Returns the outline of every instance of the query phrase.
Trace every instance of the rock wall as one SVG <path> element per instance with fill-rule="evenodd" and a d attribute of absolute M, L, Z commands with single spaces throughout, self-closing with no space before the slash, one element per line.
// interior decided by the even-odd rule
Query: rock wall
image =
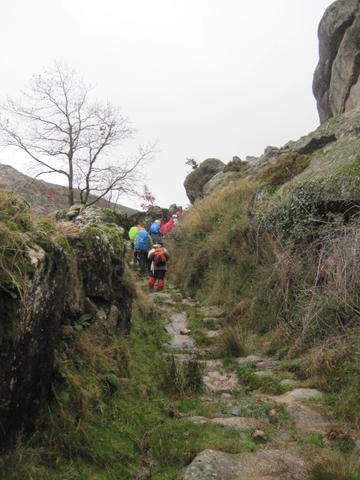
<path fill-rule="evenodd" d="M 6 447 L 17 431 L 30 429 L 39 409 L 48 398 L 53 374 L 54 352 L 62 336 L 73 330 L 73 326 L 83 314 L 89 314 L 93 321 L 101 322 L 108 335 L 122 330 L 129 331 L 131 316 L 132 290 L 124 279 L 124 251 L 123 230 L 114 224 L 91 223 L 91 215 L 85 224 L 80 221 L 81 227 L 70 221 L 59 223 L 54 233 L 45 239 L 38 235 L 39 241 L 31 237 L 32 232 L 24 232 L 24 260 L 22 268 L 25 273 L 20 286 L 11 285 L 11 279 L 17 274 L 0 269 L 0 447 Z"/>
<path fill-rule="evenodd" d="M 317 102 L 317 106 L 321 123 L 332 117 L 350 110 L 360 105 L 360 0 L 336 0 L 326 11 L 320 23 L 318 31 L 319 43 L 319 62 L 314 74 L 313 87 L 313 92 Z"/>

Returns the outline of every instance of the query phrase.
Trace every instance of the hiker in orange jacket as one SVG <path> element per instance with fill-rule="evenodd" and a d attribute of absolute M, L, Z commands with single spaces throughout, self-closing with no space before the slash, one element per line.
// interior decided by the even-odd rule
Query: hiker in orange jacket
<path fill-rule="evenodd" d="M 149 287 L 152 291 L 157 279 L 158 283 L 157 290 L 159 291 L 163 290 L 164 286 L 164 282 L 165 276 L 167 269 L 167 262 L 169 258 L 169 253 L 167 249 L 160 243 L 155 244 L 148 254 L 148 258 L 150 265 Z"/>

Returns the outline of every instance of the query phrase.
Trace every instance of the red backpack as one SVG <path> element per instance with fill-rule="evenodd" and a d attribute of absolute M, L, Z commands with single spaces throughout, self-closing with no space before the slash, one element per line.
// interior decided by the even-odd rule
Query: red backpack
<path fill-rule="evenodd" d="M 163 247 L 158 247 L 155 249 L 154 256 L 154 264 L 158 266 L 162 266 L 166 264 L 166 258 L 165 251 Z"/>

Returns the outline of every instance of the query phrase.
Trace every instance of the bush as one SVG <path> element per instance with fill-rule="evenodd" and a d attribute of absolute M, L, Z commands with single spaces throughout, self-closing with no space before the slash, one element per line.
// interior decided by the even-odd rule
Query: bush
<path fill-rule="evenodd" d="M 277 158 L 276 162 L 265 167 L 261 171 L 259 177 L 259 181 L 273 185 L 281 185 L 293 178 L 303 171 L 309 164 L 310 160 L 307 155 L 302 155 L 296 152 L 289 152 L 291 153 L 281 155 Z"/>
<path fill-rule="evenodd" d="M 247 353 L 247 347 L 248 333 L 246 329 L 238 323 L 233 326 L 228 326 L 223 329 L 221 333 L 216 340 L 216 346 L 217 346 L 219 355 L 226 356 L 236 356 L 234 357 L 245 356 Z"/>
<path fill-rule="evenodd" d="M 274 237 L 292 241 L 296 243 L 305 242 L 309 242 L 320 235 L 322 231 L 321 228 L 327 220 L 326 202 L 324 200 L 324 191 L 325 185 L 322 179 L 317 179 L 295 185 L 288 193 L 285 200 L 279 199 L 277 203 L 273 203 L 268 211 L 259 210 L 256 215 L 261 228 L 265 231 L 271 232 Z"/>

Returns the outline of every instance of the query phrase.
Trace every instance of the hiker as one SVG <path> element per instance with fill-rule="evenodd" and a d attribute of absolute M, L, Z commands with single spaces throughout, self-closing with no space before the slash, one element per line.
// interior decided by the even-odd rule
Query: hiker
<path fill-rule="evenodd" d="M 165 229 L 165 234 L 169 233 L 173 228 L 174 226 L 174 221 L 172 217 L 171 217 L 169 221 L 165 224 L 164 231 Z"/>
<path fill-rule="evenodd" d="M 167 268 L 167 262 L 169 258 L 169 253 L 160 241 L 159 243 L 155 244 L 148 254 L 148 259 L 150 263 L 151 261 L 150 269 L 149 286 L 150 290 L 153 290 L 156 280 L 158 281 L 157 292 L 163 290 L 164 286 L 164 281 Z"/>
<path fill-rule="evenodd" d="M 140 270 L 140 274 L 145 274 L 148 266 L 147 260 L 148 250 L 152 247 L 153 243 L 151 238 L 147 231 L 142 227 L 138 232 L 135 241 L 135 250 L 136 250 L 139 263 Z"/>
<path fill-rule="evenodd" d="M 128 233 L 129 238 L 131 243 L 131 248 L 133 252 L 133 263 L 136 264 L 138 259 L 137 258 L 136 250 L 135 245 L 135 241 L 138 231 L 143 227 L 139 224 L 135 226 L 133 226 L 131 227 Z"/>
<path fill-rule="evenodd" d="M 166 234 L 166 225 L 168 224 L 164 223 L 161 223 L 160 228 L 162 235 L 163 236 L 167 235 Z"/>
<path fill-rule="evenodd" d="M 149 231 L 151 237 L 154 243 L 154 244 L 160 242 L 161 242 L 162 236 L 161 225 L 161 221 L 159 220 L 155 220 L 151 225 Z"/>

